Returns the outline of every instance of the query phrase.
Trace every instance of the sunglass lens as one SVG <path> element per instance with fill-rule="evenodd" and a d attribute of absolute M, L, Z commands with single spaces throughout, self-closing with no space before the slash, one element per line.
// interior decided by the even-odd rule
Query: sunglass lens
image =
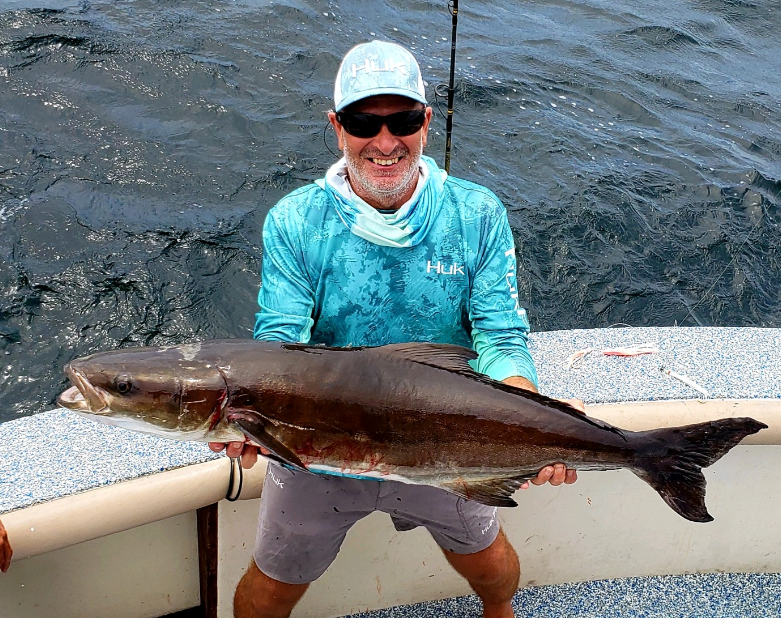
<path fill-rule="evenodd" d="M 425 119 L 425 110 L 411 110 L 413 111 L 399 112 L 386 117 L 386 121 L 390 132 L 396 136 L 409 136 L 419 131 L 423 126 Z"/>
<path fill-rule="evenodd" d="M 376 136 L 380 131 L 384 123 L 392 134 L 399 137 L 412 135 L 421 129 L 425 121 L 425 110 L 412 110 L 400 112 L 385 116 L 366 113 L 359 113 L 339 112 L 336 117 L 339 122 L 349 134 L 359 138 L 370 138 Z"/>
<path fill-rule="evenodd" d="M 346 113 L 339 113 L 336 118 L 344 128 L 348 134 L 361 138 L 370 138 L 375 136 L 380 132 L 382 124 L 381 117 L 372 114 Z"/>

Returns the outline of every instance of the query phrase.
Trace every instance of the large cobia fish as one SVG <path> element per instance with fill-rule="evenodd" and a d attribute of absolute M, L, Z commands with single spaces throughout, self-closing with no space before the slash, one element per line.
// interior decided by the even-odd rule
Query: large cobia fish
<path fill-rule="evenodd" d="M 745 437 L 767 426 L 750 418 L 731 418 L 682 427 L 638 432 L 625 431 L 583 414 L 563 402 L 497 382 L 473 371 L 468 363 L 476 353 L 458 346 L 419 343 L 357 348 L 339 348 L 243 340 L 214 340 L 172 347 L 149 347 L 103 352 L 72 361 L 64 369 L 74 386 L 59 396 L 58 404 L 95 420 L 164 437 L 205 441 L 251 440 L 271 451 L 270 459 L 315 472 L 394 480 L 437 486 L 488 505 L 515 506 L 512 493 L 545 466 L 557 461 L 579 470 L 629 469 L 653 487 L 670 507 L 686 519 L 699 522 L 712 521 L 704 503 L 705 479 L 700 469 L 714 463 Z"/>

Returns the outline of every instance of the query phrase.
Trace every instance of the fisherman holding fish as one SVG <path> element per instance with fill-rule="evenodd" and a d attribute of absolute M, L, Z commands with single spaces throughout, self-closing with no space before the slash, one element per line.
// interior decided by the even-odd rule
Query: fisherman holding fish
<path fill-rule="evenodd" d="M 254 336 L 261 340 L 345 346 L 372 346 L 415 341 L 456 344 L 473 348 L 479 355 L 472 364 L 477 371 L 519 388 L 537 391 L 537 374 L 527 346 L 528 320 L 518 301 L 514 242 L 504 207 L 489 189 L 448 175 L 423 153 L 432 116 L 418 63 L 407 49 L 392 43 L 375 41 L 356 46 L 344 56 L 335 82 L 334 109 L 327 114 L 345 156 L 328 170 L 325 177 L 286 196 L 268 213 L 263 232 L 262 284 Z M 519 586 L 519 558 L 502 531 L 496 509 L 435 487 L 310 474 L 269 463 L 262 497 L 254 559 L 235 592 L 234 610 L 236 618 L 287 617 L 310 583 L 319 577 L 335 558 L 349 528 L 374 510 L 389 512 L 398 531 L 426 526 L 455 570 L 464 576 L 482 601 L 485 618 L 511 618 L 511 599 Z M 577 472 L 557 463 L 541 470 L 532 484 L 572 484 Z M 242 456 L 242 465 L 249 468 L 257 459 L 256 447 L 234 441 L 226 446 L 229 456 Z M 212 450 L 222 450 L 226 444 L 211 442 Z"/>
<path fill-rule="evenodd" d="M 264 252 L 255 339 L 210 340 L 175 346 L 131 348 L 101 352 L 71 361 L 64 368 L 73 386 L 59 395 L 57 404 L 97 421 L 180 440 L 207 440 L 248 467 L 256 463 L 259 446 L 269 462 L 263 490 L 253 562 L 237 587 L 233 605 L 237 618 L 288 616 L 309 585 L 330 566 L 351 526 L 374 510 L 388 513 L 399 532 L 425 526 L 455 570 L 465 577 L 482 601 L 484 618 L 510 618 L 520 573 L 518 557 L 501 530 L 496 507 L 517 506 L 512 493 L 529 485 L 574 483 L 575 470 L 628 469 L 651 486 L 672 510 L 693 523 L 713 521 L 705 503 L 706 477 L 701 473 L 746 437 L 768 427 L 755 419 L 730 417 L 689 425 L 632 432 L 584 415 L 582 402 L 564 402 L 536 393 L 536 372 L 527 347 L 528 320 L 518 304 L 513 241 L 504 208 L 493 193 L 481 186 L 446 176 L 423 151 L 431 118 L 418 66 L 408 50 L 377 41 L 353 48 L 342 62 L 335 86 L 335 111 L 328 114 L 345 156 L 321 179 L 288 195 L 270 210 L 263 231 Z M 10 550 L 4 531 L 0 536 L 0 566 L 8 566 Z"/>

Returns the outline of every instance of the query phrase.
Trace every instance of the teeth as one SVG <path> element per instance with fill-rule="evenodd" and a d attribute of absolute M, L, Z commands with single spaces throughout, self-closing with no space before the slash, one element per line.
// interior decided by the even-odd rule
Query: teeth
<path fill-rule="evenodd" d="M 399 162 L 401 157 L 397 157 L 393 159 L 379 159 L 373 158 L 372 161 L 377 164 L 383 166 L 389 166 Z"/>

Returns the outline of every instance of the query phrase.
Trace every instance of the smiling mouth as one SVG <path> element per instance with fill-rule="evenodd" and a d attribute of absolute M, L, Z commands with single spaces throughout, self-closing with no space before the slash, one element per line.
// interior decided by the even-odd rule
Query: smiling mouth
<path fill-rule="evenodd" d="M 399 162 L 402 157 L 398 156 L 399 157 L 385 159 L 381 158 L 370 158 L 371 161 L 376 164 L 382 166 L 390 166 L 395 164 Z"/>

